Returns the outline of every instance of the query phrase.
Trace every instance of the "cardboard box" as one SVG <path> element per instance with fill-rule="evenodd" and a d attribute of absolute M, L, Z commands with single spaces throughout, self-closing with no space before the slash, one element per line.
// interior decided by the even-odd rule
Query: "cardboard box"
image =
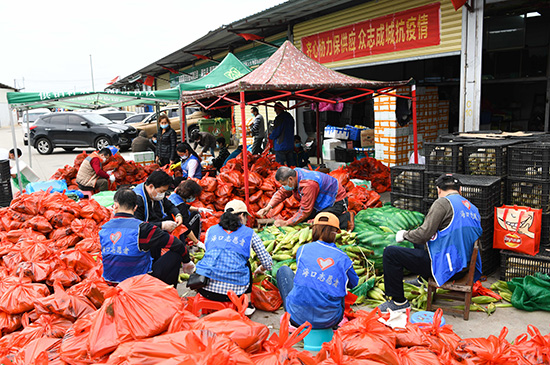
<path fill-rule="evenodd" d="M 367 129 L 361 131 L 361 147 L 366 147 L 373 146 L 374 144 L 374 129 Z"/>

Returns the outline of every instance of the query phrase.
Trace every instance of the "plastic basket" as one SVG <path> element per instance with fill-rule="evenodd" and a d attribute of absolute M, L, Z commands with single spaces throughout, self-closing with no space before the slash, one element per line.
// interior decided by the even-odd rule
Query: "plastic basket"
<path fill-rule="evenodd" d="M 510 147 L 508 152 L 509 160 L 509 165 L 508 174 L 512 177 L 518 177 L 527 180 L 535 180 L 550 181 L 550 141 L 538 142 L 519 144 Z"/>
<path fill-rule="evenodd" d="M 496 271 L 499 266 L 501 261 L 500 256 L 500 250 L 495 249 L 491 248 L 481 249 L 480 253 L 482 265 L 482 275 L 489 275 Z"/>
<path fill-rule="evenodd" d="M 357 128 L 355 127 L 350 125 L 346 125 L 346 128 L 349 132 L 349 140 L 358 141 L 362 140 L 361 139 L 361 130 L 363 129 Z"/>
<path fill-rule="evenodd" d="M 407 210 L 417 211 L 425 214 L 426 210 L 423 197 L 422 197 L 391 192 L 390 196 L 391 198 L 391 205 L 397 208 Z"/>
<path fill-rule="evenodd" d="M 409 164 L 406 165 L 396 166 L 391 167 L 391 186 L 392 192 L 423 197 L 424 195 L 424 177 L 425 165 Z"/>
<path fill-rule="evenodd" d="M 507 204 L 511 205 L 526 206 L 536 209 L 542 209 L 544 214 L 550 212 L 550 181 L 545 182 L 543 181 L 527 181 L 522 178 L 508 177 L 507 188 Z"/>
<path fill-rule="evenodd" d="M 335 161 L 340 162 L 352 162 L 354 161 L 356 157 L 356 153 L 355 149 L 345 149 L 340 147 L 336 147 L 335 150 Z"/>
<path fill-rule="evenodd" d="M 507 162 L 508 150 L 511 145 L 519 143 L 517 141 L 485 141 L 481 142 L 477 142 L 465 145 L 463 148 L 465 174 L 470 175 L 479 175 L 502 176 L 507 175 Z"/>
<path fill-rule="evenodd" d="M 452 174 L 459 179 L 462 185 L 461 195 L 467 199 L 477 207 L 481 216 L 487 216 L 494 213 L 494 207 L 502 205 L 502 185 L 501 178 L 492 176 L 474 176 L 470 175 Z M 442 173 L 437 173 L 425 172 L 425 198 L 430 199 L 437 199 L 437 190 L 435 185 L 435 181 Z"/>
<path fill-rule="evenodd" d="M 8 181 L 11 179 L 10 168 L 9 160 L 0 160 L 0 181 Z"/>
<path fill-rule="evenodd" d="M 425 142 L 424 144 L 426 163 L 426 171 L 448 173 L 463 173 L 463 147 L 466 142 Z"/>
<path fill-rule="evenodd" d="M 541 225 L 541 239 L 540 244 L 543 245 L 550 245 L 550 214 L 542 214 Z"/>
<path fill-rule="evenodd" d="M 482 233 L 479 239 L 480 243 L 480 248 L 482 249 L 493 248 L 494 221 L 494 214 L 487 216 L 482 216 L 481 221 Z"/>
<path fill-rule="evenodd" d="M 506 250 L 501 250 L 500 276 L 501 280 L 508 281 L 516 277 L 524 277 L 528 275 L 532 275 L 536 272 L 540 272 L 550 274 L 550 248 L 541 246 L 539 253 L 537 255 L 533 256 Z"/>
<path fill-rule="evenodd" d="M 11 184 L 11 180 L 6 180 L 8 181 L 1 181 L 0 184 L 0 207 L 6 207 L 10 205 L 13 198 L 12 193 Z"/>

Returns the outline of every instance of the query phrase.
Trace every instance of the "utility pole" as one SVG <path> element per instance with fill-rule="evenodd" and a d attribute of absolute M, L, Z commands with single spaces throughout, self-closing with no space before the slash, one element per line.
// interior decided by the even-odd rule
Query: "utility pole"
<path fill-rule="evenodd" d="M 94 80 L 93 73 L 92 56 L 90 53 L 90 65 L 91 73 L 92 87 L 92 91 L 95 92 Z"/>

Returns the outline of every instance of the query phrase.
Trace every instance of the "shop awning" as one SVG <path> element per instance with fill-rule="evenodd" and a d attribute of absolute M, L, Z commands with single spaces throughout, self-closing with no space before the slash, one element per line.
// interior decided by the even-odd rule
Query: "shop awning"
<path fill-rule="evenodd" d="M 203 90 L 212 88 L 229 83 L 242 77 L 251 72 L 251 69 L 245 65 L 235 56 L 230 52 L 217 67 L 205 76 L 199 79 L 187 83 L 179 84 L 179 90 L 182 91 Z"/>
<path fill-rule="evenodd" d="M 179 88 L 167 89 L 169 90 L 151 91 L 121 92 L 114 91 L 102 92 L 7 92 L 8 103 L 14 108 L 24 109 L 47 108 L 82 109 L 99 109 L 107 107 L 119 107 L 144 104 L 149 104 L 177 102 L 179 98 Z"/>

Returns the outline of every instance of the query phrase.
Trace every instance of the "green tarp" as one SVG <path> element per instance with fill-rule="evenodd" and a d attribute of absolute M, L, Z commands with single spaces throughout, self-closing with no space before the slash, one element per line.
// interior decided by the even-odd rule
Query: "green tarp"
<path fill-rule="evenodd" d="M 190 82 L 181 84 L 178 86 L 180 91 L 186 91 L 201 90 L 216 87 L 233 81 L 242 77 L 251 72 L 251 69 L 246 66 L 236 57 L 230 52 L 217 67 L 204 77 Z"/>
<path fill-rule="evenodd" d="M 77 109 L 98 109 L 106 107 L 118 107 L 143 104 L 167 103 L 179 100 L 179 89 L 167 89 L 169 90 L 151 91 L 121 92 L 116 91 L 96 92 L 7 92 L 8 103 L 15 108 L 54 108 Z"/>

